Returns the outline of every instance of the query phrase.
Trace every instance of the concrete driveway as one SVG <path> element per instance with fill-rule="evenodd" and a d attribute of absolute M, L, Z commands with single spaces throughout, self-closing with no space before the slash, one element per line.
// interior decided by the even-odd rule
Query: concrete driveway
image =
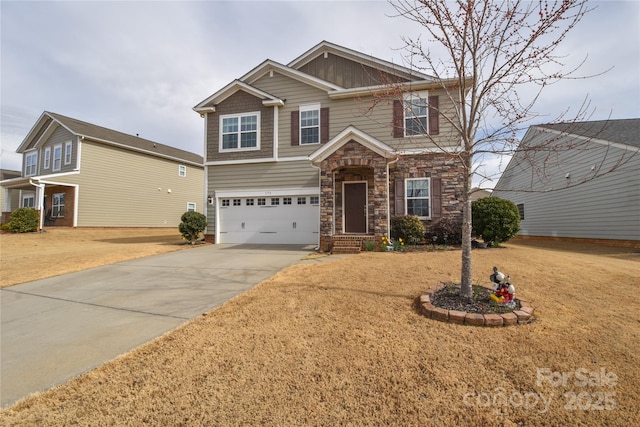
<path fill-rule="evenodd" d="M 5 288 L 0 290 L 1 325 L 0 338 L 0 404 L 4 407 L 34 392 L 47 390 L 122 354 L 175 328 L 184 322 L 209 311 L 235 296 L 242 293 L 286 267 L 298 263 L 314 246 L 264 245 L 226 245 L 204 246 L 115 264 Z"/>

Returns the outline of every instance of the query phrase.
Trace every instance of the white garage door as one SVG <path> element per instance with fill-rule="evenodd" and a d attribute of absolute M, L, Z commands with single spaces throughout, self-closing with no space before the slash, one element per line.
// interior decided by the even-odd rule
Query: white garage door
<path fill-rule="evenodd" d="M 296 196 L 219 198 L 219 224 L 220 228 L 219 243 L 295 244 L 317 244 L 319 232 L 319 199 L 317 195 Z"/>

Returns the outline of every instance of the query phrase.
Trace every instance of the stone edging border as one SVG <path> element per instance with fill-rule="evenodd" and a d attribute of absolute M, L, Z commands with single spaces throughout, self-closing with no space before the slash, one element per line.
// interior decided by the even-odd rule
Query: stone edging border
<path fill-rule="evenodd" d="M 521 303 L 521 309 L 510 313 L 498 314 L 484 314 L 445 309 L 433 306 L 431 302 L 432 295 L 446 286 L 443 282 L 429 289 L 422 294 L 420 298 L 421 311 L 423 315 L 434 320 L 459 324 L 479 326 L 488 326 L 492 327 L 499 326 L 508 326 L 516 324 L 525 324 L 530 322 L 534 310 L 528 301 L 519 298 L 515 298 Z"/>

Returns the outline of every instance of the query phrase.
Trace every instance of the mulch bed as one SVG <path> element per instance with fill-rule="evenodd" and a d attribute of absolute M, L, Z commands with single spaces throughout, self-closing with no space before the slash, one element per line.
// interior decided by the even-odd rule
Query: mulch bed
<path fill-rule="evenodd" d="M 473 313 L 490 314 L 500 314 L 512 312 L 521 308 L 520 302 L 514 298 L 515 306 L 511 307 L 497 303 L 490 299 L 490 295 L 494 292 L 490 289 L 482 286 L 475 285 L 472 287 L 473 291 L 473 297 L 471 302 L 460 295 L 460 286 L 455 284 L 447 284 L 444 288 L 434 293 L 430 300 L 433 306 L 449 310 L 455 310 Z"/>

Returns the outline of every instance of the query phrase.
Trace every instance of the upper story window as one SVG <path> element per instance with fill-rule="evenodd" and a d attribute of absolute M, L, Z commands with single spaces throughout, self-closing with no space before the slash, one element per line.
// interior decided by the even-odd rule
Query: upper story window
<path fill-rule="evenodd" d="M 190 212 L 195 212 L 196 210 L 196 203 L 194 202 L 188 202 L 187 205 L 187 211 Z"/>
<path fill-rule="evenodd" d="M 185 177 L 187 172 L 187 169 L 185 165 L 179 165 L 179 176 L 181 177 Z"/>
<path fill-rule="evenodd" d="M 46 147 L 45 149 L 44 156 L 44 169 L 49 169 L 50 167 L 51 152 L 51 148 L 50 147 Z"/>
<path fill-rule="evenodd" d="M 61 169 L 62 159 L 62 145 L 57 145 L 53 147 L 53 171 L 57 171 Z"/>
<path fill-rule="evenodd" d="M 28 176 L 35 175 L 37 172 L 37 152 L 34 151 L 34 152 L 26 154 L 25 165 L 25 175 Z"/>
<path fill-rule="evenodd" d="M 300 113 L 300 144 L 313 144 L 320 143 L 320 105 L 310 105 L 306 106 L 301 106 L 299 111 Z"/>
<path fill-rule="evenodd" d="M 260 143 L 260 116 L 259 112 L 248 113 L 235 115 L 225 115 L 220 117 L 220 151 L 245 150 L 254 150 L 259 149 Z"/>
<path fill-rule="evenodd" d="M 67 165 L 71 164 L 72 154 L 72 142 L 68 140 L 65 144 L 64 153 L 64 164 Z"/>
<path fill-rule="evenodd" d="M 431 217 L 430 206 L 430 178 L 420 178 L 418 179 L 406 179 L 405 186 L 405 193 L 406 211 L 407 215 L 415 215 L 422 218 L 427 218 Z"/>
<path fill-rule="evenodd" d="M 402 100 L 396 99 L 393 103 L 393 137 L 397 138 L 428 135 L 433 136 L 439 134 L 439 96 L 430 96 L 428 92 L 405 93 Z"/>
<path fill-rule="evenodd" d="M 428 94 L 424 93 L 419 93 L 415 94 L 409 94 L 404 96 L 404 120 L 405 136 L 422 135 L 429 134 L 428 125 Z"/>

